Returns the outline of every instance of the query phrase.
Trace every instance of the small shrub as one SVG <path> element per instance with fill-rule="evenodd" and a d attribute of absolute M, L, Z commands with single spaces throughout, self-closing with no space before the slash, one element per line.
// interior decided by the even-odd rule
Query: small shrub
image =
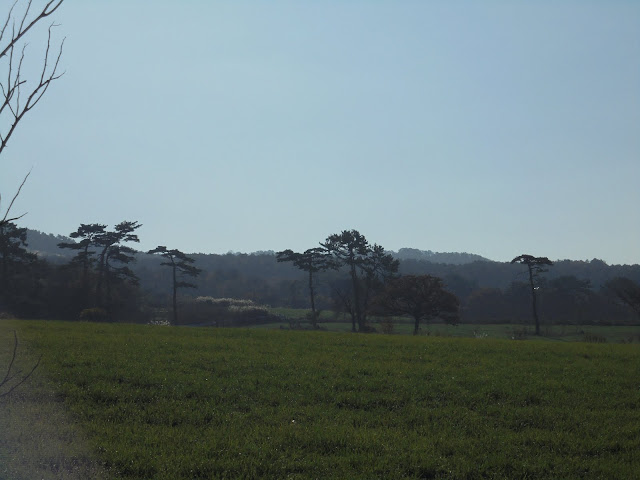
<path fill-rule="evenodd" d="M 600 334 L 597 334 L 589 332 L 585 332 L 583 337 L 583 341 L 585 342 L 592 343 L 606 343 L 607 341 L 606 337 Z"/>
<path fill-rule="evenodd" d="M 388 317 L 384 317 L 380 322 L 382 333 L 387 334 L 392 334 L 395 326 L 393 319 L 394 318 Z"/>
<path fill-rule="evenodd" d="M 157 326 L 169 326 L 172 324 L 166 319 L 155 318 L 151 320 L 150 320 L 148 324 L 150 325 Z"/>
<path fill-rule="evenodd" d="M 97 307 L 93 307 L 95 308 L 90 308 L 82 310 L 79 316 L 79 319 L 85 321 L 105 321 L 108 319 L 108 315 L 105 309 Z"/>
<path fill-rule="evenodd" d="M 513 340 L 525 340 L 528 338 L 529 332 L 527 328 L 525 327 L 524 327 L 516 329 L 515 327 L 512 331 L 510 337 Z"/>
<path fill-rule="evenodd" d="M 268 314 L 267 308 L 263 306 L 253 305 L 230 305 L 228 308 L 229 312 L 236 314 L 253 316 L 258 315 L 264 315 Z"/>
<path fill-rule="evenodd" d="M 640 334 L 631 334 L 621 340 L 621 343 L 629 343 L 640 342 Z"/>
<path fill-rule="evenodd" d="M 435 330 L 432 334 L 433 336 L 438 337 L 453 337 L 451 336 L 453 335 L 448 332 L 439 330 Z"/>
<path fill-rule="evenodd" d="M 289 330 L 302 330 L 303 328 L 300 321 L 301 320 L 289 318 L 288 321 L 289 326 Z"/>
<path fill-rule="evenodd" d="M 195 299 L 185 300 L 182 305 L 179 323 L 187 325 L 213 325 L 221 327 L 246 326 L 280 321 L 279 317 L 270 314 L 266 306 L 259 305 L 250 300 L 242 299 L 206 297 L 202 296 Z"/>
<path fill-rule="evenodd" d="M 223 298 L 217 298 L 209 296 L 200 296 L 195 299 L 196 302 L 205 303 L 213 306 L 226 308 L 233 307 L 249 307 L 256 306 L 252 300 L 245 299 Z"/>

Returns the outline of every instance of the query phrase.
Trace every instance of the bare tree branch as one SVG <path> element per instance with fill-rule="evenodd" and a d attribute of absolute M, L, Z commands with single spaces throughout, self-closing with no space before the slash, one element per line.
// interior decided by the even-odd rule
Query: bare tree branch
<path fill-rule="evenodd" d="M 9 125 L 5 132 L 0 131 L 0 154 L 1 154 L 24 115 L 37 105 L 48 89 L 51 83 L 61 77 L 65 72 L 59 73 L 59 65 L 63 50 L 65 39 L 61 41 L 55 61 L 52 62 L 52 29 L 58 25 L 52 22 L 48 28 L 48 34 L 42 69 L 38 79 L 24 92 L 30 82 L 23 77 L 23 70 L 26 48 L 26 43 L 20 48 L 19 42 L 29 30 L 39 22 L 57 10 L 64 0 L 50 0 L 32 20 L 28 20 L 32 0 L 28 1 L 26 8 L 19 22 L 16 18 L 15 7 L 20 0 L 16 0 L 9 11 L 7 18 L 0 31 L 0 62 L 6 62 L 6 79 L 0 81 L 0 125 Z M 20 53 L 18 58 L 16 51 L 17 47 Z"/>
<path fill-rule="evenodd" d="M 16 193 L 13 197 L 6 211 L 4 217 L 0 221 L 0 227 L 5 224 L 19 219 L 26 215 L 26 212 L 21 215 L 12 218 L 8 218 L 9 214 L 14 203 L 18 197 L 31 172 L 29 172 L 24 178 Z M 1 198 L 2 198 L 0 193 L 0 208 L 1 206 Z M 1 215 L 1 209 L 0 212 Z"/>
<path fill-rule="evenodd" d="M 21 373 L 21 371 L 13 372 L 14 363 L 17 355 L 18 345 L 18 340 L 16 332 L 14 330 L 14 343 L 12 357 L 4 377 L 0 383 L 0 388 L 4 387 L 10 384 L 13 379 Z M 39 365 L 42 358 L 41 355 L 37 361 L 27 374 L 23 375 L 19 381 L 15 383 L 5 392 L 0 392 L 0 398 L 7 396 L 13 392 L 18 387 L 23 384 L 26 380 L 30 378 Z"/>
<path fill-rule="evenodd" d="M 0 52 L 0 59 L 6 55 L 8 51 L 12 49 L 19 40 L 35 25 L 40 21 L 55 12 L 65 0 L 51 0 L 46 4 L 42 10 L 26 27 L 24 26 L 31 8 L 32 0 L 29 0 L 21 21 L 17 34 L 14 30 L 12 37 L 4 48 Z M 12 6 L 8 14 L 4 25 L 0 33 L 0 42 L 2 41 L 6 28 L 13 18 L 13 11 L 19 0 L 16 0 Z M 15 29 L 15 19 L 13 23 Z"/>
<path fill-rule="evenodd" d="M 5 19 L 0 28 L 0 153 L 1 155 L 19 124 L 26 114 L 38 104 L 52 83 L 64 74 L 59 72 L 59 66 L 65 40 L 61 40 L 56 57 L 52 57 L 52 29 L 58 25 L 52 22 L 48 28 L 47 42 L 41 69 L 37 77 L 30 81 L 22 74 L 28 45 L 24 40 L 26 34 L 35 26 L 58 9 L 64 0 L 49 0 L 37 14 L 31 16 L 32 0 L 28 0 L 22 13 L 18 13 L 20 0 L 15 0 L 11 6 Z M 5 212 L 0 209 L 0 226 L 21 218 L 26 214 L 10 217 L 11 210 L 29 176 L 30 172 L 25 177 Z"/>

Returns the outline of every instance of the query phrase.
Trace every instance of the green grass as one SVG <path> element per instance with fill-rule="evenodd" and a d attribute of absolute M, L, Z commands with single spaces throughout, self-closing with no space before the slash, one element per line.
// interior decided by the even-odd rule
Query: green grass
<path fill-rule="evenodd" d="M 1 325 L 2 338 L 14 327 L 32 352 L 44 354 L 41 373 L 87 437 L 89 445 L 109 476 L 120 478 L 365 478 L 634 478 L 640 468 L 640 349 L 636 345 L 513 341 L 507 340 L 248 329 L 202 329 L 78 323 L 17 321 Z"/>
<path fill-rule="evenodd" d="M 628 343 L 640 343 L 640 325 L 630 326 L 577 325 L 543 325 L 541 329 L 542 335 L 538 337 L 534 335 L 535 328 L 531 325 L 509 324 L 467 324 L 451 325 L 439 323 L 427 324 L 422 323 L 420 335 L 455 337 L 511 339 L 547 340 L 552 341 L 581 341 Z M 340 316 L 337 321 L 334 312 L 323 311 L 320 317 L 319 326 L 324 330 L 338 332 L 350 332 L 352 327 L 346 316 Z M 305 319 L 310 310 L 306 309 L 282 308 L 271 308 L 270 312 L 299 322 L 302 328 L 311 329 L 311 324 Z M 413 333 L 414 323 L 410 318 L 394 317 L 393 334 L 407 335 Z M 251 328 L 272 329 L 287 329 L 291 326 L 288 321 L 257 325 Z M 383 332 L 378 320 L 374 318 L 371 325 L 379 332 Z"/>

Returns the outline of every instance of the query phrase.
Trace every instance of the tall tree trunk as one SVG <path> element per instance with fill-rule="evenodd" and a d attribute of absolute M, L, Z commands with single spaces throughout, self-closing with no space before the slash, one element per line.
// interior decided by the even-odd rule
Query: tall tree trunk
<path fill-rule="evenodd" d="M 0 283 L 0 287 L 2 291 L 0 292 L 0 296 L 6 299 L 8 298 L 8 263 L 8 255 L 6 247 L 3 240 L 2 246 L 2 250 L 0 253 L 2 253 L 1 274 L 2 277 Z M 0 235 L 4 234 L 0 228 Z"/>
<path fill-rule="evenodd" d="M 533 277 L 532 268 L 529 264 L 528 268 L 529 272 L 529 277 L 531 289 L 532 297 L 532 308 L 535 324 L 535 334 L 540 336 L 540 327 L 537 309 L 537 299 Z"/>
<path fill-rule="evenodd" d="M 309 288 L 311 305 L 312 313 L 312 325 L 315 330 L 317 326 L 316 319 L 317 321 L 316 313 L 314 296 L 313 281 L 313 277 L 312 270 L 309 270 Z"/>
<path fill-rule="evenodd" d="M 83 270 L 82 274 L 81 285 L 82 298 L 81 300 L 82 308 L 85 309 L 89 307 L 88 302 L 89 293 L 88 278 L 89 261 L 88 256 L 88 250 L 89 246 L 87 245 L 84 250 Z"/>
<path fill-rule="evenodd" d="M 363 328 L 363 323 L 360 301 L 360 294 L 359 290 L 358 279 L 354 260 L 352 261 L 350 267 L 351 271 L 351 275 L 353 287 L 353 293 L 355 314 L 358 325 L 358 328 L 361 332 Z"/>
<path fill-rule="evenodd" d="M 173 309 L 173 325 L 177 325 L 178 321 L 177 308 L 177 285 L 176 266 L 174 262 L 172 270 L 173 270 L 173 297 L 172 301 Z"/>
<path fill-rule="evenodd" d="M 105 264 L 105 273 L 106 295 L 106 301 L 104 307 L 108 314 L 110 319 L 112 299 L 110 271 L 108 259 Z"/>
<path fill-rule="evenodd" d="M 102 288 L 103 283 L 105 275 L 106 263 L 106 252 L 108 247 L 105 247 L 101 253 L 99 258 L 98 273 L 98 278 L 96 288 L 96 306 L 103 307 Z"/>

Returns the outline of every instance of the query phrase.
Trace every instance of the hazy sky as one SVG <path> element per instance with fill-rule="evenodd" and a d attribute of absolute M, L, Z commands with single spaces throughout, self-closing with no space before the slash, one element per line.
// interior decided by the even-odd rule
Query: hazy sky
<path fill-rule="evenodd" d="M 0 159 L 0 190 L 5 201 L 31 168 L 32 172 L 13 213 L 29 212 L 19 224 L 50 233 L 69 234 L 82 223 L 114 224 L 124 220 L 140 220 L 141 249 L 150 249 L 159 244 L 189 252 L 217 253 L 312 248 L 330 234 L 354 228 L 391 251 L 404 247 L 442 251 L 464 251 L 503 261 L 525 253 L 557 259 L 602 259 L 610 263 L 640 263 L 640 1 L 316 1 L 266 2 L 218 1 L 67 0 L 55 15 L 57 37 L 66 36 L 62 66 L 67 71 L 23 122 Z M 44 29 L 30 38 L 29 59 L 42 55 Z M 9 3 L 2 1 L 2 18 Z"/>

